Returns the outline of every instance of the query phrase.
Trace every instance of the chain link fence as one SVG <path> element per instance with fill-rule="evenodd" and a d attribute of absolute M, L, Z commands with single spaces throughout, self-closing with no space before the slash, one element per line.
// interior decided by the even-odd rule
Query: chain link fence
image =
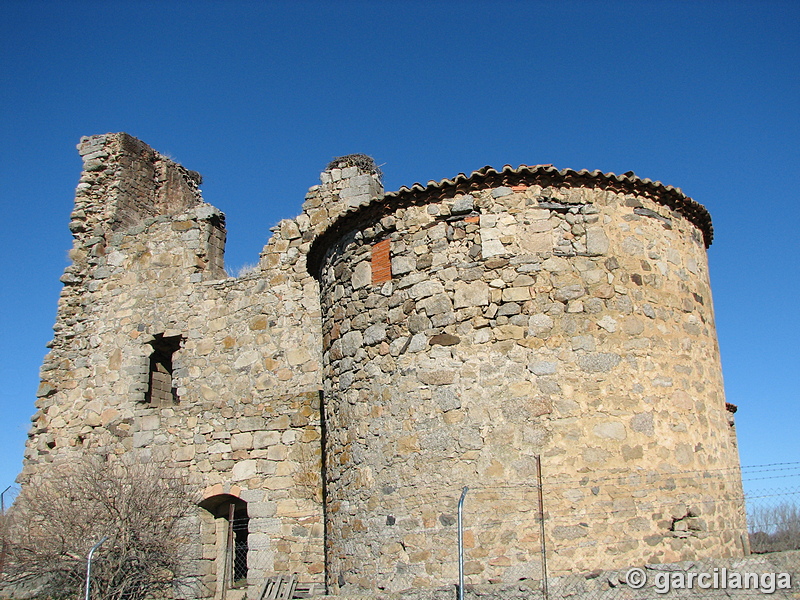
<path fill-rule="evenodd" d="M 541 485 L 544 503 L 540 511 L 538 481 L 525 485 L 470 484 L 464 511 L 465 564 L 466 582 L 464 597 L 508 600 L 513 598 L 635 600 L 668 596 L 708 598 L 751 597 L 800 598 L 800 518 L 800 462 L 752 466 L 734 469 L 674 471 L 668 474 L 669 486 L 688 490 L 687 497 L 665 500 L 652 493 L 655 475 L 596 470 L 579 476 L 547 476 L 546 467 Z M 457 597 L 458 557 L 454 535 L 459 488 L 444 496 L 437 487 L 417 488 L 395 503 L 397 511 L 388 517 L 397 528 L 397 539 L 382 540 L 384 549 L 400 542 L 408 566 L 391 581 L 378 582 L 379 597 L 418 600 L 451 600 Z M 734 558 L 650 563 L 645 560 L 613 560 L 613 554 L 624 556 L 627 546 L 647 544 L 647 536 L 625 535 L 625 527 L 655 519 L 652 515 L 662 515 L 667 528 L 662 537 L 675 548 L 680 548 L 693 537 L 702 549 L 703 540 L 728 540 L 727 553 Z M 431 557 L 441 564 L 439 573 L 453 581 L 452 587 L 424 589 L 424 572 L 430 569 Z M 592 502 L 570 504 L 568 500 L 580 494 L 593 494 Z M 618 570 L 597 570 L 596 566 L 612 562 L 627 565 Z M 593 525 L 609 535 L 582 535 Z M 748 545 L 753 555 L 736 559 Z M 736 523 L 718 516 L 736 514 Z M 725 497 L 715 497 L 715 490 L 726 490 Z M 746 511 L 748 531 L 743 527 Z M 251 583 L 257 577 L 251 569 Z M 542 540 L 542 518 L 545 532 Z"/>
<path fill-rule="evenodd" d="M 711 471 L 682 471 L 669 474 L 677 488 L 705 478 L 728 483 L 742 478 L 743 492 L 723 498 L 701 496 L 691 501 L 662 501 L 650 494 L 598 498 L 588 511 L 557 501 L 588 487 L 594 494 L 605 485 L 630 491 L 645 490 L 648 480 L 636 481 L 636 475 L 596 472 L 580 477 L 547 477 L 541 482 L 545 501 L 541 514 L 531 505 L 511 515 L 499 516 L 504 522 L 523 527 L 530 524 L 531 517 L 546 524 L 545 548 L 538 558 L 539 572 L 513 586 L 477 582 L 475 575 L 465 587 L 465 598 L 524 598 L 602 600 L 640 600 L 667 597 L 723 599 L 730 598 L 800 598 L 800 461 L 741 467 L 741 474 L 738 469 Z M 577 569 L 557 557 L 597 557 L 599 565 L 626 543 L 624 531 L 616 530 L 613 541 L 580 536 L 580 530 L 565 536 L 568 527 L 586 527 L 598 523 L 631 524 L 643 514 L 662 514 L 673 522 L 668 534 L 674 538 L 676 547 L 688 537 L 729 539 L 742 534 L 736 523 L 703 518 L 725 508 L 740 507 L 746 511 L 748 530 L 742 544 L 751 554 L 743 558 L 678 561 L 666 564 L 634 564 L 618 570 Z M 465 535 L 476 535 L 478 529 L 490 527 L 492 523 L 471 521 L 467 510 Z M 520 489 L 501 490 L 506 498 L 523 499 Z"/>
<path fill-rule="evenodd" d="M 761 597 L 800 599 L 800 461 L 743 467 L 735 470 L 673 472 L 668 475 L 678 489 L 704 478 L 709 490 L 717 484 L 742 481 L 739 494 L 717 499 L 710 493 L 690 501 L 662 500 L 648 492 L 649 476 L 597 470 L 576 477 L 548 476 L 545 468 L 541 485 L 535 480 L 528 485 L 484 485 L 472 483 L 464 506 L 465 574 L 464 598 L 501 599 L 641 600 L 671 596 L 715 599 Z M 400 503 L 404 509 L 391 516 L 408 565 L 408 574 L 399 573 L 396 581 L 377 582 L 386 597 L 407 600 L 452 600 L 457 597 L 458 566 L 456 516 L 460 487 L 445 496 L 433 489 L 410 492 Z M 715 536 L 732 540 L 743 531 L 740 524 L 706 518 L 730 503 L 747 512 L 747 535 L 743 541 L 753 554 L 744 558 L 706 559 L 659 564 L 613 561 L 626 567 L 615 570 L 597 570 L 595 566 L 610 563 L 609 555 L 624 555 L 627 541 L 624 528 L 646 515 L 661 514 L 671 524 L 667 536 L 675 539 L 675 547 L 693 535 L 699 540 Z M 278 536 L 261 547 L 249 536 L 247 515 L 237 511 L 229 529 L 225 562 L 227 589 L 236 597 L 252 597 L 277 575 L 272 553 L 281 544 Z M 316 573 L 305 576 L 291 597 L 301 598 L 324 592 L 322 566 Z M 440 580 L 452 580 L 452 586 L 426 589 L 422 578 L 431 564 L 438 564 Z M 2 507 L 7 511 L 16 490 L 8 490 Z M 581 534 L 592 525 L 609 536 Z M 593 495 L 591 503 L 577 502 L 579 493 Z M 630 536 L 640 546 L 647 538 Z M 318 540 L 308 539 L 309 554 Z M 544 500 L 540 511 L 540 490 Z"/>

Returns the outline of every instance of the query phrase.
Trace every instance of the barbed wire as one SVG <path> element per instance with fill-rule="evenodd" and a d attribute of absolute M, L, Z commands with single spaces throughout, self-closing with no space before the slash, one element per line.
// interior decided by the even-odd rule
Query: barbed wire
<path fill-rule="evenodd" d="M 430 486 L 423 487 L 415 486 L 409 489 L 414 493 L 408 496 L 387 495 L 379 502 L 389 508 L 402 508 L 407 510 L 417 507 L 429 507 L 436 505 L 454 507 L 460 495 L 460 488 L 444 494 L 442 488 Z M 480 500 L 497 502 L 503 504 L 517 502 L 521 500 L 537 501 L 538 486 L 525 484 L 503 484 L 496 486 L 470 486 L 467 498 L 471 500 Z M 690 503 L 716 503 L 739 502 L 751 500 L 800 494 L 800 486 L 796 488 L 785 488 L 754 490 L 742 493 L 735 490 L 725 498 L 677 499 L 669 503 L 660 503 L 664 505 L 674 505 Z M 710 482 L 696 483 L 681 494 L 687 497 L 702 491 Z M 594 506 L 609 505 L 622 499 L 613 497 L 606 499 L 599 497 L 593 502 Z M 553 489 L 546 483 L 542 486 L 545 499 L 553 499 Z M 652 499 L 624 496 L 640 504 L 651 504 L 655 503 Z M 615 488 L 615 496 L 621 496 L 620 488 Z M 717 494 L 719 490 L 707 490 L 707 494 Z"/>
<path fill-rule="evenodd" d="M 756 469 L 788 465 L 800 465 L 800 461 L 794 461 L 790 462 L 772 463 L 767 464 L 757 465 L 745 465 L 741 466 L 741 470 L 750 469 Z M 781 470 L 779 469 L 772 469 L 775 470 Z"/>
<path fill-rule="evenodd" d="M 717 469 L 696 469 L 677 471 L 650 470 L 604 475 L 598 475 L 603 470 L 598 470 L 578 476 L 567 476 L 563 474 L 549 475 L 545 472 L 545 480 L 542 485 L 544 490 L 572 489 L 574 485 L 587 486 L 592 483 L 619 481 L 627 479 L 638 479 L 643 477 L 675 479 L 677 477 L 697 483 L 698 475 L 700 480 L 710 480 L 709 474 L 722 473 L 728 473 L 734 481 L 740 481 L 741 476 L 739 467 L 726 467 Z M 468 486 L 471 492 L 481 491 L 494 492 L 501 490 L 514 490 L 522 488 L 537 489 L 539 485 L 535 482 L 527 482 L 515 483 L 499 482 L 490 484 L 478 484 L 471 482 Z M 798 474 L 790 474 L 760 478 L 744 479 L 744 481 L 753 481 L 767 479 L 792 478 L 800 475 L 800 466 L 777 469 L 773 471 L 792 470 L 798 469 Z M 421 486 L 411 484 L 416 493 L 421 490 L 434 490 L 437 494 L 441 494 L 441 488 L 430 485 Z M 741 468 L 757 468 L 761 469 L 774 465 L 800 465 L 800 461 L 790 463 L 774 463 Z M 460 494 L 460 487 L 454 486 L 452 494 L 457 499 Z M 630 481 L 629 485 L 640 485 L 640 481 Z"/>
<path fill-rule="evenodd" d="M 791 478 L 800 477 L 800 471 L 796 473 L 784 475 L 780 475 L 747 479 L 743 479 L 743 482 L 757 481 L 762 480 L 771 480 L 776 479 Z"/>

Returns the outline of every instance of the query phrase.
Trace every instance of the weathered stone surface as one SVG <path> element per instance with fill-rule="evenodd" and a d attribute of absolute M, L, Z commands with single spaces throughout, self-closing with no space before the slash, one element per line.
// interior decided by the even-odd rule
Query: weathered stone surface
<path fill-rule="evenodd" d="M 596 347 L 595 341 L 593 337 L 588 335 L 583 335 L 579 336 L 571 337 L 572 349 L 575 350 L 584 350 L 588 352 L 593 352 Z"/>
<path fill-rule="evenodd" d="M 453 410 L 461 408 L 461 403 L 455 391 L 448 386 L 438 386 L 433 392 L 433 399 L 439 406 L 443 412 L 447 412 Z"/>
<path fill-rule="evenodd" d="M 448 295 L 444 293 L 441 293 L 424 299 L 417 304 L 418 307 L 425 311 L 428 316 L 431 317 L 445 313 L 450 313 L 453 309 L 453 305 Z"/>
<path fill-rule="evenodd" d="M 366 329 L 363 335 L 363 343 L 366 345 L 373 345 L 386 339 L 386 327 L 382 324 L 375 324 Z"/>
<path fill-rule="evenodd" d="M 556 289 L 553 295 L 554 299 L 560 302 L 565 302 L 579 298 L 585 295 L 585 291 L 582 285 L 572 284 Z"/>
<path fill-rule="evenodd" d="M 542 263 L 542 268 L 549 272 L 558 273 L 566 271 L 570 269 L 569 263 L 563 258 L 554 256 L 547 259 Z"/>
<path fill-rule="evenodd" d="M 451 370 L 436 370 L 434 371 L 424 371 L 419 373 L 418 378 L 421 383 L 431 385 L 441 385 L 452 384 L 455 380 L 456 372 Z"/>
<path fill-rule="evenodd" d="M 552 534 L 554 539 L 561 540 L 575 540 L 587 536 L 589 533 L 589 529 L 587 525 L 581 526 L 575 525 L 577 526 L 559 526 L 555 527 Z"/>
<path fill-rule="evenodd" d="M 391 263 L 392 273 L 397 276 L 406 274 L 412 271 L 416 268 L 416 261 L 414 258 L 407 256 L 400 256 L 398 257 L 392 257 Z"/>
<path fill-rule="evenodd" d="M 592 373 L 599 372 L 607 372 L 611 370 L 619 364 L 621 359 L 619 355 L 614 353 L 588 353 L 583 355 L 579 355 L 576 360 L 580 368 L 584 371 Z"/>
<path fill-rule="evenodd" d="M 611 439 L 620 441 L 626 439 L 627 436 L 625 428 L 623 424 L 619 422 L 606 422 L 594 426 L 592 431 L 597 437 Z"/>
<path fill-rule="evenodd" d="M 531 299 L 530 287 L 509 287 L 502 290 L 502 300 L 505 302 L 523 302 Z"/>
<path fill-rule="evenodd" d="M 254 460 L 244 460 L 236 463 L 231 472 L 231 481 L 239 481 L 248 479 L 255 476 L 257 471 L 256 468 L 257 462 Z"/>
<path fill-rule="evenodd" d="M 493 198 L 498 198 L 506 196 L 513 194 L 513 190 L 508 187 L 499 187 L 492 190 L 491 194 Z"/>
<path fill-rule="evenodd" d="M 410 296 L 416 300 L 443 293 L 444 289 L 441 283 L 435 280 L 426 280 L 412 286 L 409 292 Z"/>
<path fill-rule="evenodd" d="M 356 352 L 364 343 L 364 339 L 362 333 L 359 331 L 350 331 L 342 336 L 342 354 L 345 356 L 353 356 Z"/>
<path fill-rule="evenodd" d="M 351 281 L 354 289 L 359 289 L 368 286 L 371 282 L 372 276 L 372 272 L 370 263 L 366 261 L 362 261 L 353 269 L 353 273 Z"/>
<path fill-rule="evenodd" d="M 207 499 L 237 497 L 249 504 L 249 561 L 261 573 L 298 573 L 303 581 L 327 579 L 333 591 L 394 593 L 403 587 L 436 588 L 452 582 L 452 531 L 459 486 L 480 480 L 480 503 L 468 500 L 467 582 L 513 581 L 519 598 L 534 596 L 522 581 L 538 563 L 538 536 L 534 454 L 552 484 L 544 487 L 548 519 L 548 562 L 555 571 L 671 561 L 720 553 L 740 555 L 744 524 L 736 481 L 714 478 L 713 473 L 736 471 L 736 448 L 724 404 L 701 231 L 658 186 L 637 187 L 626 177 L 607 187 L 602 175 L 564 180 L 554 169 L 506 186 L 479 176 L 463 191 L 375 199 L 382 193 L 377 174 L 343 159 L 335 163 L 308 192 L 301 216 L 277 224 L 255 270 L 236 279 L 223 273 L 224 216 L 199 198 L 199 178 L 130 137 L 110 135 L 83 141 L 86 163 L 70 224 L 74 239 L 51 352 L 46 359 L 26 457 L 25 478 L 86 451 L 145 460 L 170 460 L 198 481 Z M 206 510 L 189 554 L 196 555 L 208 589 L 218 593 L 225 524 Z M 149 401 L 154 342 L 177 337 L 160 402 Z M 714 498 L 714 508 L 701 518 L 693 512 L 695 498 Z M 326 455 L 325 499 L 322 495 L 322 453 Z M 674 474 L 689 472 L 707 476 L 678 479 Z M 687 507 L 673 518 L 667 506 Z M 323 530 L 328 529 L 328 552 L 323 551 Z"/>
<path fill-rule="evenodd" d="M 603 228 L 598 226 L 594 226 L 586 229 L 586 250 L 589 254 L 596 255 L 605 255 L 609 250 L 610 242 Z"/>
<path fill-rule="evenodd" d="M 539 337 L 546 337 L 554 326 L 554 319 L 548 315 L 542 314 L 538 314 L 530 317 L 528 327 L 528 335 Z"/>
<path fill-rule="evenodd" d="M 602 318 L 597 321 L 597 325 L 604 329 L 610 333 L 614 333 L 618 328 L 618 324 L 616 320 L 612 317 L 608 315 L 604 315 Z"/>
<path fill-rule="evenodd" d="M 426 349 L 428 345 L 428 341 L 426 335 L 423 333 L 417 333 L 411 337 L 408 347 L 408 352 L 418 352 L 422 351 Z"/>
<path fill-rule="evenodd" d="M 554 361 L 549 361 L 533 360 L 528 366 L 529 370 L 536 375 L 547 375 L 554 374 L 557 369 L 558 363 Z"/>
<path fill-rule="evenodd" d="M 460 283 L 455 286 L 454 307 L 456 309 L 479 306 L 487 306 L 489 303 L 489 289 L 487 284 L 483 281 L 478 280 L 470 283 Z"/>
<path fill-rule="evenodd" d="M 622 330 L 627 334 L 633 336 L 637 336 L 643 333 L 644 329 L 644 324 L 641 320 L 634 317 L 629 317 L 624 319 L 622 325 Z"/>
<path fill-rule="evenodd" d="M 653 424 L 653 412 L 647 412 L 645 413 L 641 413 L 634 415 L 631 419 L 631 428 L 633 431 L 637 431 L 646 435 L 652 435 L 655 431 Z"/>
<path fill-rule="evenodd" d="M 409 316 L 408 319 L 408 329 L 413 334 L 419 333 L 430 329 L 432 325 L 430 319 L 423 313 L 417 313 Z"/>
<path fill-rule="evenodd" d="M 459 337 L 454 335 L 444 333 L 432 336 L 429 340 L 429 344 L 432 345 L 451 346 L 457 344 L 461 341 Z"/>
<path fill-rule="evenodd" d="M 474 208 L 474 198 L 470 195 L 465 195 L 456 199 L 451 208 L 451 212 L 453 215 L 457 215 L 471 212 Z"/>

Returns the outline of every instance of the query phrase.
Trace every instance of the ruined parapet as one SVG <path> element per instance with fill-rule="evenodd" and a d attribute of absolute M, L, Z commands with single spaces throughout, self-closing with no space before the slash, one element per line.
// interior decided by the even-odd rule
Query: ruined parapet
<path fill-rule="evenodd" d="M 302 573 L 307 581 L 323 578 L 322 515 L 320 475 L 320 343 L 317 283 L 305 270 L 304 248 L 291 232 L 273 237 L 267 247 L 280 247 L 284 259 L 241 278 L 228 278 L 223 269 L 224 215 L 199 197 L 199 177 L 124 133 L 85 138 L 79 147 L 86 158 L 70 227 L 75 237 L 71 264 L 65 271 L 54 336 L 41 371 L 41 381 L 20 482 L 80 453 L 170 463 L 205 492 L 186 557 L 195 562 L 205 587 L 196 598 L 221 594 L 225 543 L 226 509 L 231 503 L 249 520 L 250 552 L 239 568 L 252 567 L 247 576 L 255 593 L 267 573 Z"/>
<path fill-rule="evenodd" d="M 70 225 L 74 240 L 69 254 L 72 261 L 61 278 L 62 289 L 51 348 L 42 367 L 38 399 L 26 455 L 24 479 L 30 470 L 92 442 L 96 450 L 110 450 L 130 435 L 134 409 L 148 399 L 148 357 L 154 350 L 151 341 L 165 337 L 179 339 L 172 302 L 186 298 L 185 290 L 195 283 L 224 277 L 223 262 L 225 237 L 224 214 L 202 201 L 198 187 L 201 177 L 157 153 L 144 143 L 124 133 L 84 137 L 78 147 L 85 163 L 77 190 Z M 127 330 L 135 330 L 108 346 L 103 338 Z M 180 354 L 180 341 L 172 351 Z M 120 343 L 139 339 L 134 345 Z"/>
<path fill-rule="evenodd" d="M 198 172 L 190 171 L 154 150 L 143 142 L 125 133 L 118 133 L 83 137 L 77 147 L 84 162 L 84 170 L 76 195 L 76 210 L 81 210 L 88 214 L 96 214 L 114 228 L 135 224 L 147 217 L 178 214 L 202 202 L 199 187 L 203 179 Z"/>
<path fill-rule="evenodd" d="M 535 457 L 540 454 L 545 477 L 548 561 L 552 570 L 611 568 L 639 562 L 668 562 L 702 556 L 741 556 L 744 525 L 737 453 L 729 434 L 705 253 L 713 234 L 706 210 L 674 188 L 634 177 L 536 167 L 485 170 L 388 194 L 340 218 L 314 242 L 308 262 L 321 284 L 327 471 L 328 583 L 334 591 L 441 586 L 456 579 L 454 515 L 461 486 L 471 486 L 467 512 L 467 582 L 509 582 L 540 576 Z"/>
<path fill-rule="evenodd" d="M 139 140 L 125 133 L 83 137 L 78 148 L 85 164 L 76 191 L 75 206 L 71 216 L 70 229 L 75 239 L 71 257 L 74 263 L 66 269 L 62 282 L 68 285 L 82 283 L 85 278 L 96 276 L 95 270 L 99 269 L 100 278 L 107 276 L 107 268 L 121 265 L 108 264 L 105 255 L 113 251 L 113 247 L 125 243 L 126 238 L 146 238 L 151 235 L 164 235 L 164 246 L 172 245 L 189 251 L 181 264 L 189 275 L 200 273 L 201 279 L 216 279 L 224 276 L 225 217 L 221 212 L 203 202 L 199 186 L 202 179 L 198 173 L 190 171 L 155 151 Z M 162 234 L 153 232 L 159 228 L 174 232 Z M 179 266 L 171 259 L 169 266 Z M 170 234 L 177 239 L 168 240 Z"/>

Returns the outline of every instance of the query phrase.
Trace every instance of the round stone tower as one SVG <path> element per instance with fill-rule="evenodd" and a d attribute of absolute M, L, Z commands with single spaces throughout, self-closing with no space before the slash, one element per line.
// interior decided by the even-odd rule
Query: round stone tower
<path fill-rule="evenodd" d="M 333 590 L 441 586 L 457 580 L 455 509 L 463 485 L 470 487 L 465 506 L 467 581 L 512 582 L 541 575 L 536 456 L 542 467 L 547 561 L 551 573 L 743 554 L 745 526 L 737 450 L 724 397 L 706 256 L 713 232 L 708 211 L 677 189 L 634 176 L 556 169 L 550 166 L 504 167 L 403 189 L 351 208 L 314 241 L 308 267 L 320 280 L 323 325 L 328 579 Z"/>

